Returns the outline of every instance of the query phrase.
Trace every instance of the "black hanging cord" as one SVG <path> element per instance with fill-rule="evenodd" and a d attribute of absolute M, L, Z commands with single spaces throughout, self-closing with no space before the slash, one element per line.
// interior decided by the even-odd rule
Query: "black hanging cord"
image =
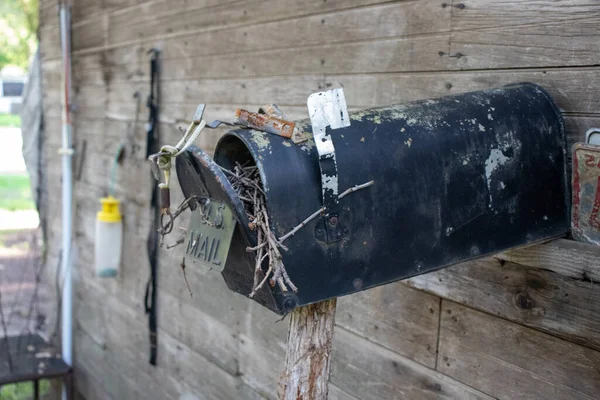
<path fill-rule="evenodd" d="M 157 273 L 158 233 L 160 217 L 160 207 L 158 203 L 158 190 L 155 184 L 154 177 L 151 177 L 152 183 L 151 207 L 152 219 L 152 225 L 147 240 L 147 248 L 150 265 L 150 276 L 146 286 L 144 302 L 146 314 L 148 315 L 150 350 L 150 364 L 156 365 L 157 349 L 157 334 L 156 301 L 157 295 L 156 291 Z M 159 152 L 158 120 L 159 112 L 159 67 L 158 60 L 159 52 L 156 48 L 149 51 L 151 55 L 150 60 L 151 79 L 150 84 L 150 93 L 147 100 L 147 105 L 149 112 L 147 127 L 147 135 L 146 158 L 153 154 Z"/>

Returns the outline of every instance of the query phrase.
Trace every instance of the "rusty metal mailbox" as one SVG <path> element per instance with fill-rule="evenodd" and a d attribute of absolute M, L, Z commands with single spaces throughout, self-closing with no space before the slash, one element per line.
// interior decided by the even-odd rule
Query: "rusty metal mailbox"
<path fill-rule="evenodd" d="M 266 285 L 253 299 L 281 315 L 298 306 L 350 293 L 421 274 L 460 262 L 561 235 L 569 231 L 569 194 L 566 175 L 566 148 L 563 122 L 558 108 L 543 89 L 533 84 L 519 84 L 500 88 L 350 113 L 349 126 L 327 131 L 334 145 L 336 167 L 331 176 L 341 191 L 363 182 L 374 181 L 373 185 L 337 201 L 286 241 L 287 250 L 281 254 L 288 273 L 298 292 L 286 291 Z M 271 228 L 279 238 L 324 205 L 324 175 L 310 120 L 296 122 L 296 130 L 308 140 L 298 143 L 287 138 L 250 129 L 232 129 L 218 142 L 213 159 L 198 148 L 192 148 L 177 158 L 177 174 L 184 194 L 203 196 L 228 204 L 237 222 L 226 260 L 219 268 L 229 288 L 244 295 L 251 293 L 255 259 L 245 248 L 256 244 L 256 235 L 250 228 L 240 200 L 219 166 L 228 168 L 237 163 L 256 163 L 265 193 Z"/>

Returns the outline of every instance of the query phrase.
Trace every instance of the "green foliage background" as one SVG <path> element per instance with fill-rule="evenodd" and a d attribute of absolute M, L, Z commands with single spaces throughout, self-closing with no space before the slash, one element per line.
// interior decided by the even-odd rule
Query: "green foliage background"
<path fill-rule="evenodd" d="M 14 65 L 27 70 L 30 58 L 37 46 L 37 32 L 39 20 L 38 8 L 39 6 L 39 0 L 0 0 L 0 69 L 7 65 Z"/>

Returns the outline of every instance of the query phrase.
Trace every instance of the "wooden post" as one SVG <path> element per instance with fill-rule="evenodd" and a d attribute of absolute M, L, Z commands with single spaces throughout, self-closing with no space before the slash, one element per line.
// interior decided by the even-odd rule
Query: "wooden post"
<path fill-rule="evenodd" d="M 328 382 L 330 375 L 330 365 L 335 318 L 335 314 L 337 299 L 332 299 L 302 307 L 292 312 L 288 337 L 287 348 L 284 371 L 280 380 L 280 391 L 279 395 L 281 400 L 326 400 L 328 396 Z"/>

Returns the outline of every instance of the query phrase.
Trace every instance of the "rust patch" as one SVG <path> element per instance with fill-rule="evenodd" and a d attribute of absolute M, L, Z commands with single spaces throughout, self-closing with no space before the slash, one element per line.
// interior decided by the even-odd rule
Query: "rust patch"
<path fill-rule="evenodd" d="M 264 105 L 259 108 L 259 114 L 265 114 L 270 117 L 275 117 L 284 120 L 288 120 L 287 116 L 281 111 L 277 105 L 273 104 L 266 104 L 268 105 Z"/>
<path fill-rule="evenodd" d="M 264 114 L 255 113 L 242 109 L 237 109 L 235 115 L 234 123 L 240 125 L 244 126 L 269 133 L 278 135 L 287 138 L 291 138 L 294 131 L 295 123 L 293 122 Z"/>

